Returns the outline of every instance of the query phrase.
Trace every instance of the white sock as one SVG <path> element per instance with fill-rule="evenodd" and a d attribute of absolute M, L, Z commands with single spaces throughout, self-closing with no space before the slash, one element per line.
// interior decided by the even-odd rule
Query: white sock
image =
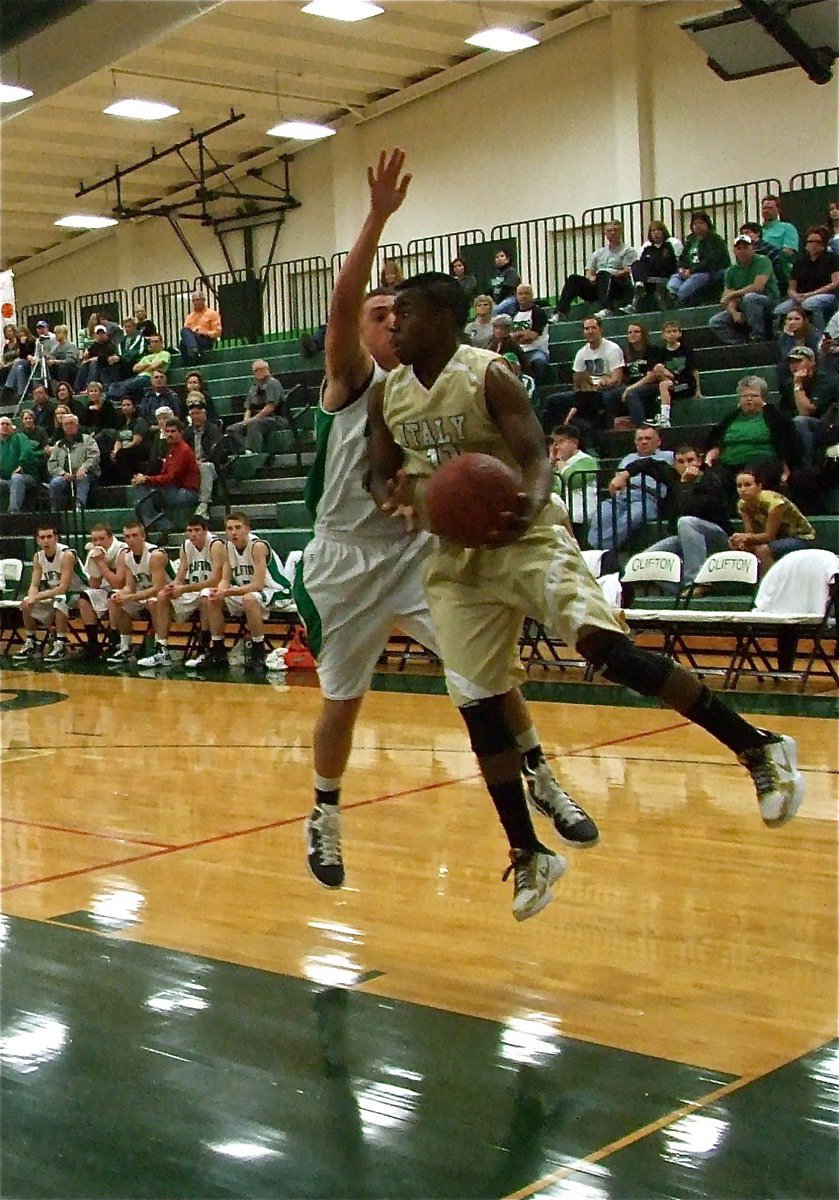
<path fill-rule="evenodd" d="M 537 732 L 535 726 L 531 725 L 528 729 L 516 735 L 516 740 L 519 750 L 523 753 L 536 748 L 540 745 L 540 740 Z"/>
<path fill-rule="evenodd" d="M 661 419 L 669 421 L 670 417 L 671 407 L 669 404 L 662 404 L 660 413 Z"/>
<path fill-rule="evenodd" d="M 120 634 L 120 649 L 130 649 L 131 645 L 131 634 Z"/>
<path fill-rule="evenodd" d="M 314 786 L 316 790 L 326 792 L 339 791 L 341 786 L 342 777 L 332 778 L 323 777 L 315 772 L 314 777 Z"/>
<path fill-rule="evenodd" d="M 155 640 L 156 644 L 163 649 L 168 649 L 168 639 L 166 638 L 156 637 Z"/>

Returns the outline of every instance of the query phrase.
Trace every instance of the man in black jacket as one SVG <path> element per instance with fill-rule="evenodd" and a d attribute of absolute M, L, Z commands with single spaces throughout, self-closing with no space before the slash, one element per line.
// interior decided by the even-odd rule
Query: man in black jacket
<path fill-rule="evenodd" d="M 652 475 L 667 489 L 661 512 L 668 517 L 675 533 L 655 543 L 648 549 L 677 553 L 683 560 L 683 586 L 692 584 L 701 565 L 710 554 L 727 549 L 731 529 L 727 509 L 725 489 L 716 473 L 704 469 L 701 452 L 694 445 L 684 444 L 675 451 L 674 467 L 655 459 L 641 459 L 627 468 L 630 475 L 642 472 Z"/>
<path fill-rule="evenodd" d="M 205 405 L 193 400 L 189 405 L 189 425 L 184 431 L 184 439 L 194 452 L 199 466 L 200 479 L 199 502 L 196 509 L 197 515 L 208 518 L 214 483 L 218 475 L 221 464 L 219 460 L 219 445 L 223 435 L 220 427 L 209 421 Z"/>

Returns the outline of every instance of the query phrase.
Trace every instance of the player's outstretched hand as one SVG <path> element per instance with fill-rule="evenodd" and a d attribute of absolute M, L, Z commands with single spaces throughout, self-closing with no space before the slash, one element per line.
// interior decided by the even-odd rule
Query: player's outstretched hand
<path fill-rule="evenodd" d="M 418 516 L 414 503 L 415 480 L 404 471 L 400 469 L 393 478 L 387 481 L 388 499 L 381 504 L 381 511 L 395 519 L 404 520 L 407 532 L 412 532 L 419 524 Z"/>
<path fill-rule="evenodd" d="M 371 206 L 374 211 L 388 216 L 397 210 L 404 200 L 412 177 L 410 173 L 400 176 L 405 159 L 405 154 L 401 149 L 395 148 L 388 157 L 387 151 L 381 150 L 376 168 L 368 167 L 367 172 L 371 196 Z"/>
<path fill-rule="evenodd" d="M 511 544 L 520 538 L 530 527 L 535 516 L 534 507 L 531 497 L 525 492 L 517 493 L 518 507 L 516 511 L 506 511 L 499 514 L 499 527 L 488 535 L 484 544 L 488 548 L 493 548 Z"/>

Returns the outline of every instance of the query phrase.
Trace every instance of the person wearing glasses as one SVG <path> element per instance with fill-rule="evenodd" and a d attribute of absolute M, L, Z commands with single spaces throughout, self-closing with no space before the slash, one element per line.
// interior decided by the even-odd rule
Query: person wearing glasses
<path fill-rule="evenodd" d="M 827 321 L 839 304 L 839 256 L 828 249 L 830 236 L 827 227 L 813 226 L 806 231 L 803 254 L 794 262 L 788 288 L 788 297 L 775 308 L 774 314 L 777 319 L 781 319 L 796 306 L 808 314 L 813 328 L 819 333 L 823 332 Z"/>

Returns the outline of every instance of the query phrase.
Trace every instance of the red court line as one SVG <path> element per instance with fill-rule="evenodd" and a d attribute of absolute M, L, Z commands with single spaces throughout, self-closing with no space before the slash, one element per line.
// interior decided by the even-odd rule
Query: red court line
<path fill-rule="evenodd" d="M 2 816 L 0 819 L 0 823 L 5 823 L 53 831 L 106 840 L 111 840 L 133 844 L 145 845 L 157 848 L 172 848 L 173 844 L 122 835 L 122 834 L 93 831 L 44 822 L 34 821 Z"/>
<path fill-rule="evenodd" d="M 123 858 L 0 887 L 0 894 L 16 891 L 22 888 L 61 880 L 115 867 L 153 859 L 177 852 L 193 849 L 301 822 L 306 819 L 306 813 L 224 833 Z M 390 800 L 434 790 L 479 778 L 479 772 L 453 779 L 448 779 L 374 797 L 344 806 L 344 811 L 351 810 Z M 691 724 L 685 720 L 664 727 L 604 740 L 569 752 L 568 757 L 670 731 Z"/>

